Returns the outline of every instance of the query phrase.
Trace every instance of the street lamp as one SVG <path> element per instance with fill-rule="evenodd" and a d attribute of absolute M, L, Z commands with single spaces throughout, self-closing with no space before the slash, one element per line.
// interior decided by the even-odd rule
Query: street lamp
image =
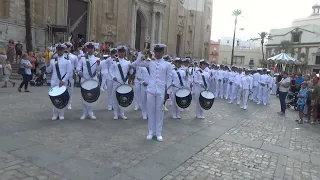
<path fill-rule="evenodd" d="M 239 16 L 242 14 L 242 11 L 238 9 L 236 11 L 235 9 L 232 13 L 233 16 L 235 16 L 235 24 L 234 28 L 233 41 L 232 49 L 231 60 L 231 66 L 233 65 L 234 51 L 235 39 L 236 33 L 236 29 L 238 17 Z"/>

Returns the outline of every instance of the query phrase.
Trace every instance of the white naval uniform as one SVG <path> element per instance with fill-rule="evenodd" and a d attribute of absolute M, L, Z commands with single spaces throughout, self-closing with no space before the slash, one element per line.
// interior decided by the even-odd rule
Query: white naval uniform
<path fill-rule="evenodd" d="M 73 74 L 78 63 L 78 57 L 75 55 L 71 53 L 66 53 L 65 56 L 70 62 L 72 67 L 72 74 L 70 76 L 69 80 L 70 86 L 68 86 L 69 94 L 70 98 L 68 106 L 70 106 L 67 108 L 71 109 L 72 101 L 73 93 L 74 83 Z"/>
<path fill-rule="evenodd" d="M 139 66 L 148 67 L 150 72 L 149 81 L 147 88 L 147 100 L 148 122 L 148 132 L 150 136 L 156 135 L 157 137 L 162 136 L 163 119 L 164 113 L 162 108 L 164 101 L 166 88 L 170 86 L 172 81 L 172 67 L 170 63 L 163 60 L 163 58 L 150 61 L 142 61 L 142 55 L 140 51 L 135 62 L 132 63 L 133 66 Z"/>
<path fill-rule="evenodd" d="M 267 104 L 270 104 L 270 97 L 273 85 L 274 85 L 273 78 L 269 75 L 267 75 L 269 79 L 268 90 L 266 96 L 267 96 L 266 101 Z"/>
<path fill-rule="evenodd" d="M 234 99 L 234 98 L 236 95 L 235 90 L 234 92 L 235 86 L 235 77 L 237 73 L 233 71 L 229 72 L 228 73 L 228 77 L 227 92 L 227 96 L 230 100 Z"/>
<path fill-rule="evenodd" d="M 194 77 L 195 94 L 196 112 L 196 117 L 199 118 L 203 119 L 204 117 L 204 111 L 201 107 L 199 101 L 200 93 L 208 87 L 206 87 L 204 87 L 206 81 L 206 85 L 208 86 L 208 82 L 210 81 L 210 74 L 207 72 L 202 70 L 197 70 Z M 205 81 L 204 83 L 202 76 L 202 75 L 203 73 Z M 200 72 L 202 71 L 202 73 Z"/>
<path fill-rule="evenodd" d="M 176 104 L 176 100 L 175 95 L 176 93 L 180 88 L 187 87 L 188 83 L 187 81 L 188 81 L 186 77 L 186 69 L 184 68 L 180 68 L 172 70 L 172 84 L 173 84 L 171 96 L 172 103 L 171 110 L 172 112 L 172 116 L 174 119 L 178 119 L 182 118 L 180 116 L 181 113 Z M 181 86 L 177 71 L 179 72 L 181 79 L 182 84 Z"/>
<path fill-rule="evenodd" d="M 222 93 L 223 91 L 223 97 L 226 99 L 228 99 L 227 89 L 229 80 L 228 77 L 229 79 L 229 70 L 225 70 L 224 72 L 223 70 L 223 75 L 224 79 L 223 77 L 224 81 L 223 88 Z"/>
<path fill-rule="evenodd" d="M 240 88 L 242 92 L 242 102 L 241 109 L 242 107 L 245 111 L 248 107 L 248 101 L 250 90 L 252 89 L 253 83 L 252 78 L 248 75 L 243 75 L 241 79 Z"/>
<path fill-rule="evenodd" d="M 276 95 L 277 87 L 277 81 L 276 77 L 273 77 L 272 83 L 273 81 L 272 89 L 271 95 L 272 93 L 272 95 Z"/>
<path fill-rule="evenodd" d="M 110 68 L 113 62 L 114 58 L 110 57 L 106 60 L 106 67 L 108 70 L 108 74 L 106 75 L 107 83 L 107 102 L 108 110 L 112 110 L 113 108 L 113 93 L 112 95 L 113 89 L 113 80 L 110 74 Z"/>
<path fill-rule="evenodd" d="M 211 69 L 209 73 L 211 75 L 212 74 L 213 76 L 210 80 L 209 85 L 209 89 L 214 95 L 216 91 L 216 90 L 215 86 L 216 88 L 216 72 L 218 72 L 214 69 Z"/>
<path fill-rule="evenodd" d="M 107 86 L 107 78 L 109 75 L 109 71 L 108 64 L 107 60 L 103 59 L 102 59 L 100 63 L 100 70 L 102 78 L 101 86 L 101 90 L 105 91 L 104 90 L 105 88 L 108 89 Z"/>
<path fill-rule="evenodd" d="M 61 79 L 65 84 L 66 88 L 68 85 L 68 81 L 72 75 L 73 72 L 71 63 L 70 62 L 70 61 L 65 58 L 65 56 L 61 55 L 63 56 L 57 57 L 60 74 L 62 79 Z M 52 73 L 51 80 L 51 88 L 52 88 L 59 85 L 60 81 L 57 74 L 56 69 L 55 63 L 55 59 L 51 59 L 50 61 L 50 65 L 46 67 L 46 72 L 48 73 Z M 64 117 L 64 111 L 62 108 L 61 110 L 54 107 L 53 108 L 53 120 L 59 117 L 59 119 L 63 119 Z"/>
<path fill-rule="evenodd" d="M 134 91 L 135 105 L 136 107 L 141 109 L 143 119 L 147 119 L 148 115 L 147 114 L 147 95 L 146 90 L 147 88 L 148 87 L 143 84 L 144 82 L 148 84 L 149 82 L 149 72 L 147 68 L 145 67 L 136 67 L 135 87 Z"/>
<path fill-rule="evenodd" d="M 87 80 L 93 80 L 98 81 L 97 72 L 94 77 L 90 77 L 88 70 L 86 60 L 87 62 L 86 55 L 82 57 L 81 58 L 79 62 L 78 61 L 77 71 L 81 71 L 82 70 L 81 84 Z M 88 104 L 83 100 L 83 113 L 81 118 L 79 119 L 84 119 L 87 117 L 91 118 L 92 119 L 96 119 L 93 112 L 93 106 Z M 91 68 L 92 76 L 95 72 L 99 71 L 99 65 L 96 63 L 101 59 L 93 55 L 88 55 L 88 60 Z"/>
<path fill-rule="evenodd" d="M 259 80 L 261 75 L 259 75 L 261 74 L 257 72 L 253 74 L 253 93 L 252 97 L 253 96 L 252 98 L 253 102 L 258 102 L 259 100 L 259 89 L 260 91 L 259 87 L 260 89 Z"/>
<path fill-rule="evenodd" d="M 222 99 L 223 97 L 223 85 L 224 71 L 222 70 L 218 70 L 216 73 L 216 88 L 215 97 L 219 97 L 219 95 Z"/>
<path fill-rule="evenodd" d="M 267 105 L 268 101 L 267 100 L 269 91 L 268 91 L 270 83 L 270 79 L 268 75 L 266 74 L 264 74 L 260 76 L 259 85 L 260 85 L 259 88 L 259 100 L 257 104 L 261 104 L 261 103 L 265 105 Z M 264 84 L 266 85 L 264 86 L 262 86 L 261 83 Z"/>
<path fill-rule="evenodd" d="M 112 92 L 113 100 L 113 109 L 114 119 L 118 119 L 119 115 L 121 119 L 127 119 L 124 114 L 124 109 L 118 105 L 118 102 L 116 96 L 116 89 L 122 84 L 128 84 L 128 77 L 127 77 L 129 70 L 131 75 L 133 71 L 131 70 L 130 72 L 130 68 L 131 62 L 123 58 L 118 58 L 118 60 L 120 64 L 122 69 L 123 75 L 125 79 L 123 80 L 119 70 L 118 65 L 116 61 L 113 61 L 109 70 L 110 75 L 112 79 L 116 78 L 118 80 L 116 81 L 113 80 L 113 88 Z"/>
<path fill-rule="evenodd" d="M 238 105 L 240 104 L 240 103 L 242 91 L 240 87 L 241 82 L 241 78 L 244 76 L 240 73 L 236 73 L 235 78 L 235 86 L 233 90 L 234 90 L 234 96 L 231 102 L 232 104 L 234 101 L 235 99 Z"/>

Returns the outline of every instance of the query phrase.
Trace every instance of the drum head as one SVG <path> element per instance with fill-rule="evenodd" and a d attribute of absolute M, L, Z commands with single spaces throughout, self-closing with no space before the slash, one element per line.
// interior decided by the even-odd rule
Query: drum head
<path fill-rule="evenodd" d="M 214 98 L 215 98 L 213 93 L 209 91 L 205 90 L 206 91 L 203 91 L 200 93 L 199 100 L 200 105 L 202 109 L 207 110 L 211 109 L 212 106 L 214 102 Z"/>
<path fill-rule="evenodd" d="M 190 94 L 192 93 L 187 89 L 180 89 L 178 90 L 177 90 L 175 95 L 178 97 L 186 97 Z"/>
<path fill-rule="evenodd" d="M 180 110 L 184 110 L 188 108 L 191 105 L 192 97 L 190 90 L 186 89 L 180 89 L 176 91 L 175 98 L 176 104 Z"/>
<path fill-rule="evenodd" d="M 86 90 L 92 90 L 99 86 L 99 82 L 97 81 L 92 80 L 88 80 L 84 82 L 81 84 L 81 87 Z"/>
<path fill-rule="evenodd" d="M 118 105 L 125 108 L 126 107 L 130 106 L 132 103 L 134 98 L 134 94 L 133 89 L 131 86 L 127 85 L 121 85 L 117 87 L 116 92 L 116 96 L 118 103 Z"/>
<path fill-rule="evenodd" d="M 52 88 L 49 90 L 49 96 L 54 96 L 52 97 L 57 96 L 58 96 L 62 94 L 67 90 L 66 86 L 60 86 L 62 87 L 56 86 Z"/>
<path fill-rule="evenodd" d="M 215 97 L 213 93 L 209 91 L 203 91 L 201 92 L 201 96 L 202 96 L 207 99 L 214 99 Z"/>
<path fill-rule="evenodd" d="M 66 107 L 68 105 L 70 97 L 69 93 L 66 87 L 65 86 L 59 87 L 60 86 L 55 86 L 49 90 L 49 96 L 52 103 L 57 109 L 62 109 Z"/>

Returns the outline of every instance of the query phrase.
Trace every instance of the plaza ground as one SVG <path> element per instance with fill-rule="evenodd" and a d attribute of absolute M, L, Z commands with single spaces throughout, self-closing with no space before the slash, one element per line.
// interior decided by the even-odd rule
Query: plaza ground
<path fill-rule="evenodd" d="M 18 93 L 15 88 L 0 88 L 0 179 L 33 179 L 42 180 L 46 179 L 99 180 L 140 180 L 199 179 L 203 180 L 230 179 L 285 179 L 289 180 L 298 179 L 308 180 L 320 179 L 320 125 L 313 126 L 308 124 L 299 125 L 294 122 L 298 113 L 290 109 L 285 117 L 278 116 L 279 105 L 278 98 L 272 97 L 270 106 L 262 106 L 249 103 L 249 111 L 244 111 L 236 105 L 229 105 L 226 100 L 217 99 L 211 110 L 206 112 L 206 119 L 200 120 L 194 118 L 194 108 L 182 113 L 182 119 L 178 120 L 171 119 L 170 112 L 166 112 L 164 124 L 163 142 L 151 141 L 146 141 L 147 129 L 147 121 L 142 119 L 141 113 L 131 109 L 126 111 L 127 121 L 121 120 L 113 120 L 112 112 L 106 110 L 106 92 L 101 95 L 99 104 L 95 108 L 95 114 L 98 120 L 79 120 L 82 110 L 80 90 L 76 88 L 74 94 L 73 110 L 66 111 L 64 121 L 52 121 L 51 103 L 47 94 L 49 87 L 30 87 L 31 93 Z"/>

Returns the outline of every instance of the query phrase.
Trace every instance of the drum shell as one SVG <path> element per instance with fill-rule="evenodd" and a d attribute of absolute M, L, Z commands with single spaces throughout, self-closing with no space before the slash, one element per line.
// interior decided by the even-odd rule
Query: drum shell
<path fill-rule="evenodd" d="M 177 92 L 180 90 L 176 91 L 175 97 L 175 101 L 177 102 L 175 102 L 178 107 L 182 109 L 186 109 L 191 105 L 192 99 L 192 95 L 190 91 L 188 92 L 190 92 L 187 96 L 183 97 L 181 97 L 177 96 Z"/>
<path fill-rule="evenodd" d="M 49 97 L 51 101 L 55 108 L 56 107 L 58 109 L 62 109 L 66 107 L 68 105 L 70 97 L 68 90 L 65 91 L 65 92 L 58 96 L 50 96 L 49 94 Z"/>
<path fill-rule="evenodd" d="M 129 86 L 131 89 L 131 91 L 127 93 L 119 93 L 117 90 L 120 86 L 123 86 L 121 85 L 117 87 L 116 91 L 116 98 L 118 102 L 118 105 L 124 108 L 125 108 L 131 105 L 133 101 L 134 97 L 134 93 L 133 89 L 129 85 L 125 85 L 125 86 Z"/>
<path fill-rule="evenodd" d="M 210 110 L 214 102 L 214 98 L 212 99 L 208 99 L 202 96 L 202 92 L 204 92 L 203 90 L 200 94 L 199 99 L 199 103 L 202 109 L 203 108 L 205 110 Z"/>
<path fill-rule="evenodd" d="M 88 90 L 84 88 L 81 85 L 81 94 L 83 98 L 84 101 L 88 103 L 92 103 L 96 102 L 99 98 L 100 94 L 100 88 L 98 83 L 98 86 L 90 90 Z"/>

